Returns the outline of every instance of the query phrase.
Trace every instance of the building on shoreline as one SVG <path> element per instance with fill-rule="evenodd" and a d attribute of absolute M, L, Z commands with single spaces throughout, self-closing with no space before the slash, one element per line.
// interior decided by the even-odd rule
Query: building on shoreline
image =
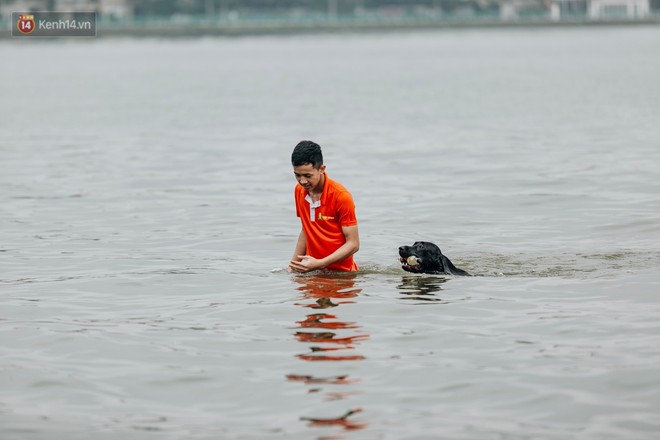
<path fill-rule="evenodd" d="M 650 13 L 650 0 L 590 0 L 588 14 L 591 19 L 605 19 L 613 17 L 626 17 L 631 19 L 647 17 Z"/>
<path fill-rule="evenodd" d="M 207 27 L 214 22 L 218 27 L 243 23 L 253 27 L 277 22 L 280 26 L 289 25 L 294 27 L 309 28 L 315 26 L 330 28 L 341 22 L 344 27 L 361 26 L 387 27 L 444 24 L 470 24 L 506 22 L 559 22 L 567 20 L 602 21 L 621 20 L 643 20 L 654 15 L 660 16 L 660 0 L 0 0 L 0 20 L 8 20 L 12 12 L 32 12 L 45 11 L 68 12 L 96 12 L 100 26 L 118 24 L 125 26 L 146 26 L 150 23 Z"/>
<path fill-rule="evenodd" d="M 109 18 L 113 17 L 125 19 L 132 18 L 136 2 L 132 0 L 0 0 L 0 18 L 5 17 L 10 17 L 12 12 L 40 12 L 44 11 L 57 12 L 96 12 L 99 16 Z"/>

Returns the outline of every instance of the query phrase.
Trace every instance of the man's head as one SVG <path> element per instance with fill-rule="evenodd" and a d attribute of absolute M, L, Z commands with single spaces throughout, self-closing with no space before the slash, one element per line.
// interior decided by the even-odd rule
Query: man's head
<path fill-rule="evenodd" d="M 323 163 L 323 158 L 321 148 L 319 145 L 311 141 L 305 140 L 298 143 L 294 149 L 291 159 L 295 177 L 299 184 L 308 192 L 321 192 L 323 188 L 325 167 Z"/>
<path fill-rule="evenodd" d="M 316 169 L 319 169 L 323 164 L 323 158 L 321 148 L 317 143 L 307 140 L 303 140 L 297 144 L 293 151 L 291 160 L 294 167 L 310 164 Z"/>

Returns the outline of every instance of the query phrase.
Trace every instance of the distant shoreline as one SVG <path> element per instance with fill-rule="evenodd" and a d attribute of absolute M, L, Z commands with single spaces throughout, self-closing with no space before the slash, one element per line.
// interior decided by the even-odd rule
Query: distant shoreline
<path fill-rule="evenodd" d="M 441 19 L 428 19 L 376 21 L 352 20 L 295 21 L 285 20 L 239 20 L 235 21 L 221 20 L 159 20 L 120 22 L 98 22 L 96 38 L 108 38 L 127 37 L 140 38 L 161 37 L 166 38 L 218 36 L 225 37 L 280 35 L 328 34 L 347 33 L 377 33 L 394 31 L 448 29 L 547 28 L 629 26 L 650 26 L 660 25 L 660 16 L 654 15 L 641 19 L 623 19 L 593 20 L 583 17 L 555 20 L 545 17 L 528 17 L 504 20 L 497 17 L 476 17 Z M 12 39 L 10 25 L 5 21 L 4 31 L 0 32 L 0 39 L 7 38 Z"/>

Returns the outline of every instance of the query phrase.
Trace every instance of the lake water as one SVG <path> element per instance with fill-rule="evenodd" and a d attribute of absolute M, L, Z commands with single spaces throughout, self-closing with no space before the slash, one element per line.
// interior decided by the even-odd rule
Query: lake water
<path fill-rule="evenodd" d="M 658 439 L 660 433 L 660 27 L 515 29 L 184 40 L 114 39 L 0 42 L 0 419 L 0 439 L 14 439 Z M 322 144 L 329 175 L 350 189 L 356 202 L 361 238 L 360 273 L 293 276 L 284 271 L 300 228 L 294 209 L 290 152 L 301 138 Z M 480 276 L 461 278 L 406 274 L 397 263 L 397 247 L 418 240 L 435 241 L 456 265 Z"/>

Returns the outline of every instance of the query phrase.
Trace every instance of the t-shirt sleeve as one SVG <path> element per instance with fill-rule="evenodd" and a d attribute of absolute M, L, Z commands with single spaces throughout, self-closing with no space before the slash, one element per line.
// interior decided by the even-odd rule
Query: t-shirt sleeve
<path fill-rule="evenodd" d="M 297 187 L 294 190 L 294 203 L 296 215 L 298 217 L 300 217 L 299 204 L 298 198 Z"/>
<path fill-rule="evenodd" d="M 340 226 L 350 226 L 357 225 L 358 221 L 355 212 L 355 205 L 352 197 L 349 192 L 342 192 L 339 196 L 337 200 L 337 213 L 339 218 L 339 222 Z"/>

